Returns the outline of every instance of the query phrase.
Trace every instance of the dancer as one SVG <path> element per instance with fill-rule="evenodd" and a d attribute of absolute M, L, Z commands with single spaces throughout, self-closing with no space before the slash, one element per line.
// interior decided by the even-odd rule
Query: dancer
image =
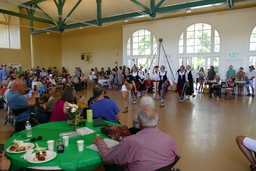
<path fill-rule="evenodd" d="M 139 78 L 138 72 L 139 73 L 137 70 L 138 69 L 134 66 L 132 69 L 132 73 L 131 74 L 135 83 L 135 87 L 134 85 L 131 92 L 131 94 L 133 102 L 133 104 L 136 104 L 137 95 L 137 91 L 139 87 L 140 83 Z"/>
<path fill-rule="evenodd" d="M 128 111 L 128 92 L 130 92 L 132 90 L 133 86 L 135 90 L 134 90 L 137 94 L 137 91 L 133 77 L 130 73 L 130 68 L 126 67 L 125 69 L 124 80 L 121 91 L 122 91 L 122 93 L 125 109 L 123 112 L 123 113 L 127 113 Z"/>
<path fill-rule="evenodd" d="M 143 70 L 143 66 L 140 66 L 139 73 L 138 71 L 139 81 L 139 86 L 137 90 L 138 90 L 138 93 L 139 97 L 142 97 L 144 93 L 145 89 L 145 74 Z"/>
<path fill-rule="evenodd" d="M 185 100 L 190 100 L 190 96 L 194 97 L 193 98 L 195 97 L 194 92 L 194 88 L 193 83 L 194 83 L 193 79 L 193 75 L 191 70 L 191 66 L 189 65 L 187 65 L 186 68 L 187 71 L 186 72 L 188 81 L 188 85 L 186 91 L 187 99 Z"/>
<path fill-rule="evenodd" d="M 187 86 L 186 82 L 188 82 L 186 71 L 184 66 L 182 65 L 178 71 L 177 71 L 176 75 L 175 82 L 177 85 L 177 91 L 179 95 L 180 99 L 180 101 L 178 102 L 182 103 L 184 98 Z"/>
<path fill-rule="evenodd" d="M 153 99 L 159 99 L 158 94 L 159 79 L 159 69 L 158 71 L 159 66 L 155 66 L 154 69 L 154 70 L 151 77 L 153 83 L 154 89 Z"/>
<path fill-rule="evenodd" d="M 158 87 L 159 92 L 159 96 L 160 96 L 161 103 L 160 107 L 164 107 L 164 101 L 168 87 L 173 84 L 170 74 L 165 71 L 165 66 L 162 65 L 160 68 L 159 79 L 160 77 L 159 85 L 159 89 Z"/>

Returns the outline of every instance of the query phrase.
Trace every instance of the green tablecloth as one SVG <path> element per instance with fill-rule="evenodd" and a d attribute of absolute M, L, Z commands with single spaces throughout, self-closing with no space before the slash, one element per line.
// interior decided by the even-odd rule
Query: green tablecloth
<path fill-rule="evenodd" d="M 99 165 L 104 163 L 98 153 L 98 152 L 85 148 L 89 145 L 91 145 L 96 133 L 91 134 L 77 137 L 69 140 L 69 146 L 65 147 L 64 153 L 57 153 L 57 157 L 48 162 L 39 164 L 34 164 L 28 162 L 22 158 L 19 158 L 25 153 L 13 154 L 6 152 L 7 158 L 11 160 L 11 166 L 10 170 L 12 171 L 21 168 L 31 167 L 50 166 L 57 166 L 64 170 L 73 171 L 88 170 L 92 170 L 96 169 Z M 36 126 L 32 128 L 33 136 L 31 137 L 37 137 L 42 135 L 43 139 L 32 143 L 37 143 L 41 147 L 47 147 L 47 140 L 55 140 L 60 138 L 58 133 L 63 132 L 72 131 L 72 127 L 67 127 L 67 121 L 60 121 L 56 122 L 52 122 Z M 15 134 L 9 139 L 7 141 L 5 145 L 5 150 L 14 143 L 11 142 L 15 139 L 20 140 L 24 140 L 28 138 L 25 135 L 25 131 L 22 131 Z M 84 152 L 78 152 L 76 140 L 84 140 Z M 86 127 L 87 127 L 96 131 L 100 131 L 100 127 L 93 127 L 93 123 L 86 123 Z M 102 134 L 102 138 L 107 138 L 107 135 Z M 54 151 L 57 152 L 56 147 L 56 142 L 55 144 Z M 110 125 L 115 123 L 110 122 L 106 121 Z"/>

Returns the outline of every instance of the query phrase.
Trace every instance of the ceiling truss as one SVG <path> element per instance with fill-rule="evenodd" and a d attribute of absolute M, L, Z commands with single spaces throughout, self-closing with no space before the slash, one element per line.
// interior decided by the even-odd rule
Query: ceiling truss
<path fill-rule="evenodd" d="M 77 0 L 76 4 L 75 4 L 66 17 L 63 17 L 63 8 L 65 4 L 66 0 L 52 0 L 55 4 L 58 10 L 58 21 L 56 21 L 46 12 L 38 5 L 45 0 L 32 0 L 19 5 L 19 8 L 26 8 L 27 14 L 18 13 L 2 9 L 0 9 L 0 13 L 11 15 L 23 18 L 30 19 L 31 34 L 35 34 L 42 33 L 50 31 L 59 31 L 61 34 L 65 29 L 69 29 L 79 27 L 92 26 L 90 25 L 101 27 L 103 23 L 115 22 L 117 21 L 126 20 L 132 18 L 140 17 L 143 15 L 152 19 L 156 18 L 157 14 L 161 14 L 173 12 L 183 10 L 185 10 L 189 8 L 202 6 L 207 5 L 212 5 L 222 3 L 226 3 L 228 8 L 232 8 L 235 2 L 247 1 L 245 0 L 204 0 L 185 3 L 162 7 L 166 0 L 161 0 L 156 5 L 156 0 L 150 0 L 149 8 L 144 5 L 137 0 L 129 0 L 134 4 L 142 10 L 129 13 L 102 18 L 102 0 L 95 0 L 97 8 L 97 16 L 95 20 L 91 20 L 76 22 L 77 23 L 66 24 L 66 22 L 82 1 L 83 0 Z M 34 21 L 37 21 L 45 23 L 54 25 L 54 27 L 49 27 L 44 29 L 38 30 L 33 29 L 34 25 Z M 39 18 L 34 16 L 36 10 L 38 10 L 44 14 L 48 19 Z"/>

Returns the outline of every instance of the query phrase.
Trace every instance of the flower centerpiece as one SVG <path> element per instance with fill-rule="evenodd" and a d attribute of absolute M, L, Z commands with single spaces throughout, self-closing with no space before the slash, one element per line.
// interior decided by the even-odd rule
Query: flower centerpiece
<path fill-rule="evenodd" d="M 68 115 L 69 115 L 68 119 L 67 117 L 68 125 L 73 127 L 73 131 L 76 131 L 77 130 L 76 126 L 78 125 L 81 113 L 81 109 L 78 105 L 74 104 L 73 104 L 66 102 L 66 108 L 65 106 Z"/>

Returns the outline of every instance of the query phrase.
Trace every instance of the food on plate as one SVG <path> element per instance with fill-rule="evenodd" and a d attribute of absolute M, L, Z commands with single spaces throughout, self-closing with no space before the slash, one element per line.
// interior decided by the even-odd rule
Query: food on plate
<path fill-rule="evenodd" d="M 35 156 L 36 154 L 35 159 L 39 161 L 44 161 L 45 159 L 46 153 L 47 155 L 46 151 L 43 151 L 41 155 L 40 152 L 36 152 Z"/>
<path fill-rule="evenodd" d="M 44 147 L 38 147 L 40 148 L 36 148 L 33 150 L 42 151 L 46 150 L 46 148 Z"/>
<path fill-rule="evenodd" d="M 22 144 L 16 143 L 10 147 L 9 150 L 9 151 L 16 152 L 26 151 L 26 150 L 31 148 L 31 146 L 23 146 Z"/>

